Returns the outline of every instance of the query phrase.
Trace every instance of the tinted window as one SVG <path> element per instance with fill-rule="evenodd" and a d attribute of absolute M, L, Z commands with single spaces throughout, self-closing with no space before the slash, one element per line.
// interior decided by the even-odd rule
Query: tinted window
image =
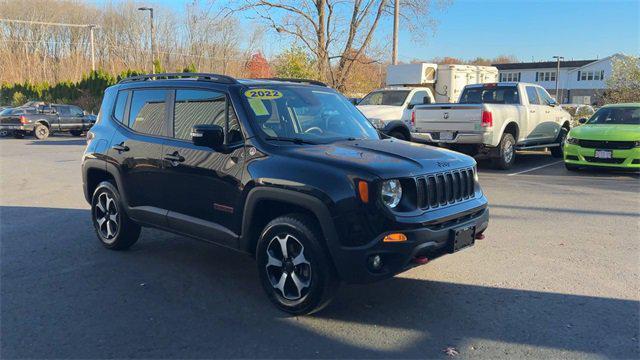
<path fill-rule="evenodd" d="M 530 104 L 541 104 L 535 87 L 527 86 L 526 89 L 528 99 Z"/>
<path fill-rule="evenodd" d="M 166 102 L 166 90 L 134 90 L 132 98 L 129 119 L 130 128 L 138 132 L 154 135 L 163 135 L 165 126 Z"/>
<path fill-rule="evenodd" d="M 612 124 L 635 125 L 640 125 L 640 107 L 628 106 L 630 107 L 619 107 L 605 107 L 600 109 L 588 120 L 588 124 Z"/>
<path fill-rule="evenodd" d="M 54 108 L 60 116 L 70 116 L 71 114 L 69 107 L 65 106 L 58 106 Z"/>
<path fill-rule="evenodd" d="M 126 124 L 124 121 L 125 109 L 127 99 L 129 92 L 127 91 L 120 91 L 122 92 L 118 92 L 117 98 L 115 103 L 113 117 L 120 122 L 124 122 Z"/>
<path fill-rule="evenodd" d="M 493 103 L 494 104 L 518 104 L 520 103 L 518 91 L 516 86 L 495 86 L 491 87 L 466 87 L 461 95 L 459 103 L 468 104 Z"/>
<path fill-rule="evenodd" d="M 226 128 L 226 96 L 222 93 L 203 90 L 176 90 L 176 97 L 174 115 L 174 137 L 180 139 L 187 140 L 191 140 L 191 130 L 194 125 L 203 124 L 214 124 Z"/>
<path fill-rule="evenodd" d="M 72 116 L 76 117 L 80 117 L 84 116 L 84 114 L 83 110 L 76 106 L 70 106 L 69 108 L 71 115 Z"/>
<path fill-rule="evenodd" d="M 399 106 L 403 105 L 407 97 L 410 92 L 409 90 L 386 90 L 384 91 L 376 91 L 369 94 L 358 104 L 361 105 L 382 105 Z"/>

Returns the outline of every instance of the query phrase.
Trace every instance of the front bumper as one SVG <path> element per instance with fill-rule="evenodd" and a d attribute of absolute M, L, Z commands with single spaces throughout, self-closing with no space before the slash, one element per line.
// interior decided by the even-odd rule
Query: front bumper
<path fill-rule="evenodd" d="M 484 232 L 488 226 L 489 220 L 489 210 L 486 204 L 466 211 L 453 218 L 449 218 L 444 221 L 424 225 L 415 229 L 392 231 L 381 234 L 368 244 L 357 247 L 341 247 L 338 252 L 333 252 L 334 263 L 344 282 L 351 283 L 369 283 L 391 277 L 419 265 L 413 261 L 418 257 L 425 257 L 432 260 L 452 252 L 453 231 L 457 229 L 474 226 L 476 235 Z M 393 243 L 383 242 L 384 236 L 397 231 L 406 235 L 408 241 Z M 380 255 L 384 264 L 381 270 L 373 271 L 369 266 L 369 258 L 374 255 Z"/>
<path fill-rule="evenodd" d="M 565 163 L 578 166 L 586 166 L 618 168 L 636 169 L 640 169 L 640 148 L 637 147 L 632 149 L 620 150 L 616 149 L 612 150 L 612 159 L 595 159 L 595 153 L 596 149 L 579 147 L 579 145 L 565 144 L 564 149 L 564 159 Z"/>

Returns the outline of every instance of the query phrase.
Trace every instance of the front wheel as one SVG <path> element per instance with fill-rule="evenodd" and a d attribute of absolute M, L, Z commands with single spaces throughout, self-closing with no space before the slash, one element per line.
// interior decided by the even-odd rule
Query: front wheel
<path fill-rule="evenodd" d="M 568 134 L 568 130 L 565 128 L 561 128 L 561 129 L 556 142 L 560 145 L 559 146 L 551 148 L 551 155 L 555 158 L 562 158 L 564 154 L 564 144 L 566 140 Z"/>
<path fill-rule="evenodd" d="M 511 168 L 515 161 L 515 140 L 512 134 L 508 133 L 504 133 L 502 137 L 498 147 L 498 157 L 492 159 L 493 166 L 499 169 L 504 170 Z"/>
<path fill-rule="evenodd" d="M 338 279 L 326 252 L 320 243 L 322 235 L 315 221 L 308 216 L 297 214 L 291 214 L 273 219 L 264 229 L 258 241 L 256 252 L 257 265 L 261 283 L 269 298 L 279 309 L 294 315 L 301 315 L 314 313 L 322 309 L 331 301 L 338 286 Z"/>

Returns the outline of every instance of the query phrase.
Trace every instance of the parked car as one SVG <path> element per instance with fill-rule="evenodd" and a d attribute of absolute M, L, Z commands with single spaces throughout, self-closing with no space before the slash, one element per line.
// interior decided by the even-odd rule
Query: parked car
<path fill-rule="evenodd" d="M 17 108 L 6 107 L 0 111 L 0 136 L 8 136 L 14 134 L 14 130 L 19 129 L 21 125 L 14 125 L 8 124 L 14 120 L 12 119 L 18 118 L 19 120 L 19 116 L 29 114 L 36 114 L 37 112 L 35 108 L 31 107 L 15 107 Z"/>
<path fill-rule="evenodd" d="M 90 128 L 95 122 L 79 107 L 72 105 L 50 104 L 52 105 L 40 105 L 36 108 L 30 107 L 15 108 L 18 109 L 30 109 L 23 112 L 17 111 L 5 114 L 0 113 L 0 131 L 12 131 L 15 138 L 21 138 L 27 135 L 31 134 L 38 139 L 46 139 L 51 133 L 60 132 L 67 132 L 74 136 L 79 136 Z"/>
<path fill-rule="evenodd" d="M 129 248 L 138 240 L 141 226 L 151 226 L 235 249 L 256 257 L 259 278 L 270 300 L 281 309 L 296 315 L 317 311 L 329 302 L 339 282 L 362 283 L 384 279 L 441 256 L 472 246 L 483 235 L 489 220 L 487 201 L 477 181 L 475 162 L 471 157 L 443 149 L 421 146 L 380 135 L 361 113 L 341 95 L 320 82 L 309 80 L 239 80 L 218 74 L 181 74 L 143 75 L 125 79 L 105 91 L 99 120 L 87 135 L 88 144 L 82 162 L 84 195 L 91 206 L 91 215 L 97 237 L 106 248 L 117 250 Z"/>
<path fill-rule="evenodd" d="M 565 165 L 568 170 L 576 170 L 582 167 L 605 167 L 629 169 L 640 169 L 640 103 L 607 105 L 601 108 L 589 119 L 584 118 L 579 121 L 584 125 L 572 129 L 567 137 L 564 149 L 564 157 Z"/>
<path fill-rule="evenodd" d="M 562 145 L 570 128 L 570 115 L 558 105 L 545 89 L 537 85 L 525 83 L 504 82 L 472 85 L 466 85 L 458 104 L 439 104 L 420 106 L 414 109 L 414 132 L 410 135 L 416 140 L 445 145 L 468 154 L 489 157 L 498 169 L 509 169 L 515 161 L 515 150 L 550 148 L 552 156 L 562 158 Z"/>
<path fill-rule="evenodd" d="M 377 128 L 390 136 L 403 140 L 411 140 L 411 112 L 415 105 L 429 104 L 434 102 L 433 94 L 429 88 L 423 87 L 389 87 L 382 89 L 374 90 L 363 98 L 358 104 L 358 108 L 372 123 Z"/>

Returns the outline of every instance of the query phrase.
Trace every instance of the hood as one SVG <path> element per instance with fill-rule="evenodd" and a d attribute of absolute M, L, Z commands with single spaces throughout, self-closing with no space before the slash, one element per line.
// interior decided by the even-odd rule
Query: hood
<path fill-rule="evenodd" d="M 358 105 L 357 108 L 369 119 L 379 119 L 384 121 L 401 120 L 402 118 L 404 106 L 374 105 Z"/>
<path fill-rule="evenodd" d="M 369 140 L 344 141 L 320 145 L 286 146 L 287 156 L 291 156 L 325 164 L 345 170 L 361 170 L 385 179 L 415 176 L 474 166 L 476 161 L 467 155 L 440 148 L 393 139 Z"/>
<path fill-rule="evenodd" d="M 574 128 L 570 132 L 570 136 L 578 139 L 589 140 L 627 141 L 636 141 L 640 140 L 640 125 L 617 125 L 613 124 L 609 125 L 605 124 L 600 125 L 596 124 L 591 125 L 587 124 Z"/>

